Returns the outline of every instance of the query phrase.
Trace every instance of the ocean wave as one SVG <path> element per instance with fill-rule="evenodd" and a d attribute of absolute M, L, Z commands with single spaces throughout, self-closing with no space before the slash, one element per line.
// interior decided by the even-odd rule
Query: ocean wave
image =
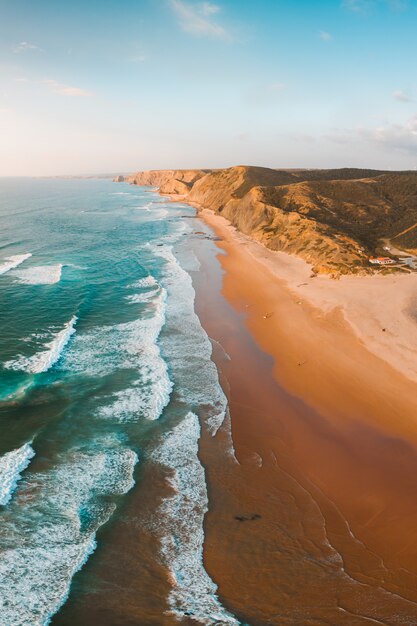
<path fill-rule="evenodd" d="M 153 420 L 158 419 L 169 400 L 173 385 L 168 373 L 167 365 L 161 354 L 157 341 L 165 321 L 166 297 L 166 291 L 163 288 L 153 302 L 154 308 L 154 315 L 150 318 L 141 318 L 131 323 L 118 325 L 115 330 L 125 338 L 119 345 L 124 349 L 126 356 L 123 363 L 124 368 L 128 365 L 136 371 L 137 377 L 134 384 L 113 394 L 108 399 L 108 403 L 99 409 L 99 416 L 126 421 L 135 420 L 142 418 Z"/>
<path fill-rule="evenodd" d="M 36 374 L 46 372 L 60 359 L 62 352 L 72 336 L 75 332 L 75 325 L 78 317 L 73 316 L 69 322 L 65 325 L 63 329 L 56 334 L 50 342 L 45 345 L 46 349 L 39 352 L 30 357 L 21 356 L 14 360 L 5 363 L 5 367 L 12 370 L 25 371 L 28 373 Z"/>
<path fill-rule="evenodd" d="M 14 272 L 14 276 L 16 276 L 19 281 L 25 284 L 30 285 L 55 284 L 59 282 L 61 278 L 63 264 L 60 264 L 52 266 L 44 266 L 32 267 L 22 270 L 18 270 Z"/>
<path fill-rule="evenodd" d="M 130 285 L 129 284 L 129 288 L 141 288 L 158 286 L 158 282 L 156 280 L 152 275 L 148 275 L 148 276 L 142 278 L 138 280 L 134 283 Z"/>
<path fill-rule="evenodd" d="M 26 253 L 28 254 L 10 256 L 5 259 L 6 262 L 0 265 L 0 275 L 5 273 L 12 269 L 17 267 L 27 259 L 33 255 L 30 253 Z"/>
<path fill-rule="evenodd" d="M 212 352 L 212 345 L 194 309 L 195 293 L 190 275 L 184 270 L 173 253 L 171 246 L 155 247 L 153 253 L 165 259 L 164 275 L 169 296 L 167 300 L 167 330 L 161 342 L 164 353 L 171 364 L 177 386 L 178 398 L 183 400 L 189 406 L 204 406 L 207 414 L 205 422 L 211 434 L 215 435 L 223 423 L 227 410 L 227 400 L 221 387 L 219 381 L 217 369 L 211 358 Z"/>
<path fill-rule="evenodd" d="M 133 288 L 138 289 L 146 290 L 139 293 L 131 294 L 126 296 L 126 300 L 131 303 L 141 303 L 148 302 L 155 298 L 160 292 L 160 286 L 156 280 L 152 276 L 148 276 L 148 277 L 141 279 L 130 285 L 128 288 L 133 289 Z"/>
<path fill-rule="evenodd" d="M 111 497 L 124 494 L 133 486 L 133 470 L 138 459 L 134 451 L 116 444 L 116 448 L 100 451 L 72 450 L 51 469 L 27 476 L 12 503 L 2 516 L 1 532 L 4 536 L 0 561 L 0 623 L 15 626 L 45 626 L 67 598 L 72 578 L 83 565 L 96 547 L 95 535 L 98 528 L 109 519 L 116 506 Z"/>
<path fill-rule="evenodd" d="M 156 345 L 149 347 L 143 355 L 143 361 L 138 366 L 139 377 L 132 386 L 115 393 L 108 399 L 108 403 L 100 408 L 99 415 L 103 417 L 116 419 L 120 421 L 131 421 L 141 418 L 155 420 L 159 418 L 169 401 L 173 386 L 168 374 L 167 365 L 160 355 L 159 349 Z"/>
<path fill-rule="evenodd" d="M 22 446 L 3 455 L 0 459 L 0 505 L 6 505 L 10 500 L 19 480 L 21 479 L 21 474 L 28 466 L 32 457 L 36 454 L 35 453 L 29 442 Z"/>
<path fill-rule="evenodd" d="M 133 294 L 126 296 L 126 300 L 130 303 L 132 304 L 136 304 L 148 302 L 155 296 L 155 291 L 151 292 Z"/>
<path fill-rule="evenodd" d="M 156 296 L 147 302 L 147 307 L 142 317 L 132 321 L 112 326 L 98 327 L 87 333 L 78 335 L 74 341 L 71 351 L 67 353 L 61 367 L 74 373 L 93 376 L 105 376 L 121 369 L 131 370 L 134 381 L 129 386 L 104 398 L 105 403 L 97 412 L 100 417 L 111 418 L 121 421 L 135 421 L 139 419 L 157 419 L 168 402 L 173 385 L 169 377 L 167 365 L 161 354 L 158 344 L 158 338 L 165 322 L 166 294 L 165 289 L 158 289 Z"/>
<path fill-rule="evenodd" d="M 200 437 L 200 428 L 197 416 L 190 412 L 172 431 L 153 454 L 153 460 L 171 469 L 169 483 L 174 495 L 165 499 L 157 511 L 155 524 L 158 534 L 162 535 L 161 557 L 170 572 L 173 586 L 168 599 L 172 614 L 181 621 L 185 615 L 190 616 L 199 623 L 208 625 L 219 624 L 238 626 L 239 622 L 221 604 L 217 596 L 217 587 L 204 568 L 203 559 L 204 532 L 203 528 L 204 516 L 207 511 L 208 501 L 204 470 L 198 458 L 198 441 Z"/>

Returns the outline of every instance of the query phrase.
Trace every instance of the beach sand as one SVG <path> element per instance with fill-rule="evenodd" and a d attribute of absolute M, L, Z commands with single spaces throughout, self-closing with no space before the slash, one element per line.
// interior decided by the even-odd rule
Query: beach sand
<path fill-rule="evenodd" d="M 211 509 L 206 519 L 205 561 L 208 571 L 219 586 L 220 595 L 227 607 L 252 624 L 322 625 L 417 624 L 417 436 L 416 329 L 410 312 L 416 287 L 415 276 L 348 278 L 337 281 L 310 277 L 309 267 L 298 259 L 271 252 L 238 233 L 224 220 L 205 210 L 201 215 L 218 235 L 219 257 L 224 273 L 217 281 L 209 258 L 200 253 L 202 268 L 196 280 L 197 311 L 215 347 L 214 355 L 229 402 L 234 455 L 229 451 L 226 431 L 213 439 L 206 433 L 201 444 L 201 458 L 207 470 Z M 226 452 L 219 456 L 219 446 Z"/>

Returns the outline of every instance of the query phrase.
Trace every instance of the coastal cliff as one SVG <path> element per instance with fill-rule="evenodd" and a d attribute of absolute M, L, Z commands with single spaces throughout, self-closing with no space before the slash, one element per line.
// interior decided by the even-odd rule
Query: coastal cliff
<path fill-rule="evenodd" d="M 387 255 L 387 248 L 398 248 L 414 255 L 417 249 L 417 172 L 389 172 L 345 168 L 336 170 L 278 170 L 259 167 L 237 166 L 232 168 L 213 170 L 156 170 L 136 173 L 124 179 L 129 183 L 159 187 L 161 194 L 189 202 L 199 208 L 210 209 L 228 219 L 237 229 L 273 250 L 285 251 L 299 256 L 311 264 L 315 273 L 327 273 L 335 276 L 352 273 L 363 273 L 371 271 L 369 258 L 380 254 Z M 396 270 L 410 271 L 397 266 Z"/>

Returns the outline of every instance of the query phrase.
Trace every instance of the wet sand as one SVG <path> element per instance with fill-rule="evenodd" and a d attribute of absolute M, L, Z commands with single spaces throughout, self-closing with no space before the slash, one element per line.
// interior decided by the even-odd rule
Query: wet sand
<path fill-rule="evenodd" d="M 417 384 L 366 347 L 339 310 L 323 310 L 304 301 L 239 242 L 214 219 L 209 221 L 223 241 L 217 243 L 225 276 L 217 280 L 209 256 L 200 253 L 202 269 L 196 278 L 197 311 L 210 337 L 216 342 L 215 357 L 230 404 L 230 416 L 236 460 L 226 454 L 219 458 L 219 436 L 214 440 L 204 435 L 200 456 L 208 471 L 210 510 L 206 520 L 205 562 L 227 607 L 252 624 L 322 625 L 417 624 Z"/>

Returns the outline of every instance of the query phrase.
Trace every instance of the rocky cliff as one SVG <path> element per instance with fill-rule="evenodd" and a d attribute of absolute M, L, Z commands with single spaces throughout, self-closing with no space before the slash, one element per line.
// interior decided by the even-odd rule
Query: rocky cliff
<path fill-rule="evenodd" d="M 210 170 L 171 170 L 140 172 L 126 179 L 133 184 L 158 186 L 161 193 L 180 199 L 184 199 L 198 207 L 210 209 L 222 215 L 241 231 L 274 250 L 281 250 L 296 254 L 312 264 L 315 272 L 337 274 L 370 271 L 369 257 L 382 253 L 387 240 L 394 246 L 414 253 L 417 249 L 417 172 L 388 172 L 352 169 L 328 170 L 278 170 L 258 167 L 238 166 L 227 169 Z"/>

